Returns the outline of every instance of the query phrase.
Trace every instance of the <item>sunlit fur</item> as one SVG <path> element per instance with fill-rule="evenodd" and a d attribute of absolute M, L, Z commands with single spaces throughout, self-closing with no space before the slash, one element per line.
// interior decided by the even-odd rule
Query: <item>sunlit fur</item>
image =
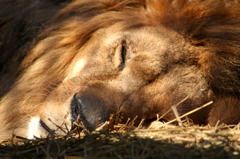
<path fill-rule="evenodd" d="M 179 113 L 183 114 L 210 101 L 214 101 L 211 106 L 189 117 L 197 124 L 209 124 L 213 125 L 219 121 L 228 124 L 237 124 L 240 120 L 240 4 L 238 0 L 155 0 L 77 0 L 63 3 L 47 0 L 38 3 L 32 0 L 21 1 L 13 0 L 0 0 L 0 34 L 1 70 L 1 78 L 0 84 L 2 97 L 0 105 L 0 140 L 11 138 L 13 134 L 31 138 L 35 135 L 39 137 L 46 135 L 44 130 L 35 131 L 43 133 L 32 134 L 31 125 L 38 117 L 59 134 L 65 134 L 55 126 L 62 126 L 65 131 L 71 128 L 71 101 L 75 93 L 90 99 L 93 104 L 86 108 L 85 116 L 89 123 L 94 123 L 99 114 L 107 118 L 112 113 L 119 113 L 125 118 L 138 116 L 139 118 L 152 119 L 163 114 L 180 101 L 188 96 L 188 99 L 181 104 L 178 109 Z M 127 40 L 129 57 L 123 70 L 119 70 L 120 57 L 118 51 L 122 40 Z M 167 121 L 174 118 L 173 112 L 162 118 Z M 94 110 L 92 114 L 88 112 Z M 18 26 L 22 28 L 17 30 Z"/>

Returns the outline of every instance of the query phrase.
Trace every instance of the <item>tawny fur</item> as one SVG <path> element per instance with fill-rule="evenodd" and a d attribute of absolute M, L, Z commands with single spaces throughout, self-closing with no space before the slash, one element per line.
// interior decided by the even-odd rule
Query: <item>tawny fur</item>
<path fill-rule="evenodd" d="M 119 112 L 126 117 L 133 117 L 137 115 L 141 118 L 151 119 L 166 112 L 170 106 L 176 104 L 187 96 L 190 97 L 178 108 L 181 115 L 209 101 L 215 101 L 212 106 L 191 116 L 192 120 L 196 123 L 203 124 L 209 123 L 213 125 L 218 121 L 228 124 L 237 124 L 240 120 L 240 1 L 222 0 L 217 1 L 211 0 L 174 0 L 123 0 L 77 0 L 63 3 L 47 0 L 40 2 L 30 1 L 20 2 L 13 0 L 0 0 L 0 27 L 1 75 L 0 92 L 2 96 L 0 110 L 0 140 L 11 138 L 13 133 L 27 138 L 26 132 L 31 118 L 38 116 L 53 129 L 57 128 L 50 122 L 49 117 L 56 124 L 60 125 L 66 122 L 70 129 L 70 112 L 71 99 L 76 92 L 82 96 L 92 96 L 106 104 L 99 104 L 107 111 L 111 105 L 117 106 L 110 109 L 110 113 Z M 114 38 L 124 39 L 123 35 L 129 38 L 127 49 L 131 54 L 124 69 L 119 72 L 120 58 L 116 53 L 121 44 Z M 175 117 L 172 112 L 163 119 L 170 120 Z M 88 116 L 89 120 L 94 120 L 93 116 Z M 19 25 L 23 29 L 15 30 Z M 98 109 L 95 105 L 93 110 Z"/>

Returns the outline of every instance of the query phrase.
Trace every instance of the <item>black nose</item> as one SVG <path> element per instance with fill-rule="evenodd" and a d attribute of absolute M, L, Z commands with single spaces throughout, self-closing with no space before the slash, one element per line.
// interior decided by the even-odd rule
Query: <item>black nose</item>
<path fill-rule="evenodd" d="M 87 130 L 92 131 L 109 119 L 110 115 L 115 113 L 117 109 L 115 102 L 115 101 L 111 100 L 112 94 L 110 91 L 104 91 L 103 89 L 95 88 L 89 88 L 85 90 L 78 92 L 73 96 L 71 104 L 72 121 L 75 122 L 73 121 L 81 122 L 85 127 Z"/>
<path fill-rule="evenodd" d="M 77 93 L 75 94 L 74 95 L 72 99 L 71 106 L 72 121 L 73 122 L 78 122 L 77 120 L 79 115 L 80 115 L 82 107 L 81 103 L 81 99 L 79 98 L 78 98 Z"/>
<path fill-rule="evenodd" d="M 101 121 L 106 119 L 101 115 L 104 115 L 104 110 L 103 101 L 98 98 L 93 94 L 81 95 L 78 93 L 77 93 L 73 96 L 71 104 L 72 122 L 80 122 L 90 131 L 91 131 L 95 130 L 96 126 L 96 122 L 102 122 L 104 121 Z M 101 119 L 102 120 L 99 120 L 98 119 Z"/>

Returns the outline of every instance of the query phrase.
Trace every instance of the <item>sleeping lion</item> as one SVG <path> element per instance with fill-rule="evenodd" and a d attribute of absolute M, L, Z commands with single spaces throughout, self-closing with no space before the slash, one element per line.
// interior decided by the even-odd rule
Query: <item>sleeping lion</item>
<path fill-rule="evenodd" d="M 137 116 L 136 123 L 142 119 L 147 123 L 165 114 L 162 118 L 163 122 L 175 119 L 173 111 L 166 113 L 175 105 L 180 116 L 201 106 L 211 101 L 211 105 L 189 115 L 188 118 L 195 124 L 208 124 L 213 125 L 217 123 L 236 124 L 240 122 L 240 2 L 236 0 L 100 0 L 45 0 L 41 1 L 29 0 L 0 0 L 0 93 L 1 97 L 0 106 L 0 140 L 11 138 L 13 134 L 31 139 L 35 137 L 45 137 L 51 132 L 59 134 L 69 131 L 74 127 L 74 122 L 83 124 L 90 132 L 113 116 L 116 122 L 124 123 L 128 118 L 132 119 Z"/>

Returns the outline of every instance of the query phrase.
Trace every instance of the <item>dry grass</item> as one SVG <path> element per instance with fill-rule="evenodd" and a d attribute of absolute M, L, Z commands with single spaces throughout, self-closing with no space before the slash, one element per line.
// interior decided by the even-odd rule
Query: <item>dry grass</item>
<path fill-rule="evenodd" d="M 0 146 L 0 157 L 25 158 L 65 158 L 69 159 L 94 158 L 117 158 L 121 159 L 136 158 L 174 158 L 178 159 L 185 158 L 203 159 L 208 158 L 216 158 L 220 159 L 231 158 L 240 158 L 240 125 L 235 126 L 221 125 L 215 127 L 203 126 L 205 127 L 195 126 L 182 126 L 166 125 L 156 121 L 151 125 L 149 129 L 136 128 L 131 125 L 115 125 L 115 130 L 110 132 L 102 131 L 95 132 L 85 135 L 83 133 L 72 135 L 48 137 L 44 139 L 26 140 L 19 142 L 15 145 Z"/>
<path fill-rule="evenodd" d="M 106 159 L 110 158 L 125 159 L 142 159 L 154 158 L 161 159 L 205 159 L 209 158 L 226 159 L 224 158 L 240 159 L 240 124 L 236 125 L 230 125 L 218 124 L 214 127 L 206 126 L 201 127 L 193 124 L 185 117 L 183 121 L 183 117 L 176 117 L 176 121 L 182 126 L 177 126 L 156 121 L 151 124 L 148 129 L 142 127 L 142 122 L 136 127 L 134 126 L 134 120 L 129 121 L 125 124 L 112 125 L 111 121 L 106 123 L 94 132 L 90 133 L 80 127 L 78 127 L 74 133 L 70 133 L 63 136 L 59 136 L 51 135 L 47 138 L 37 138 L 34 140 L 27 140 L 23 139 L 15 144 L 3 143 L 0 146 L 0 158 L 55 158 L 78 159 L 89 159 L 102 158 Z M 174 111 L 178 111 L 174 107 Z M 110 132 L 110 128 L 114 128 Z"/>

